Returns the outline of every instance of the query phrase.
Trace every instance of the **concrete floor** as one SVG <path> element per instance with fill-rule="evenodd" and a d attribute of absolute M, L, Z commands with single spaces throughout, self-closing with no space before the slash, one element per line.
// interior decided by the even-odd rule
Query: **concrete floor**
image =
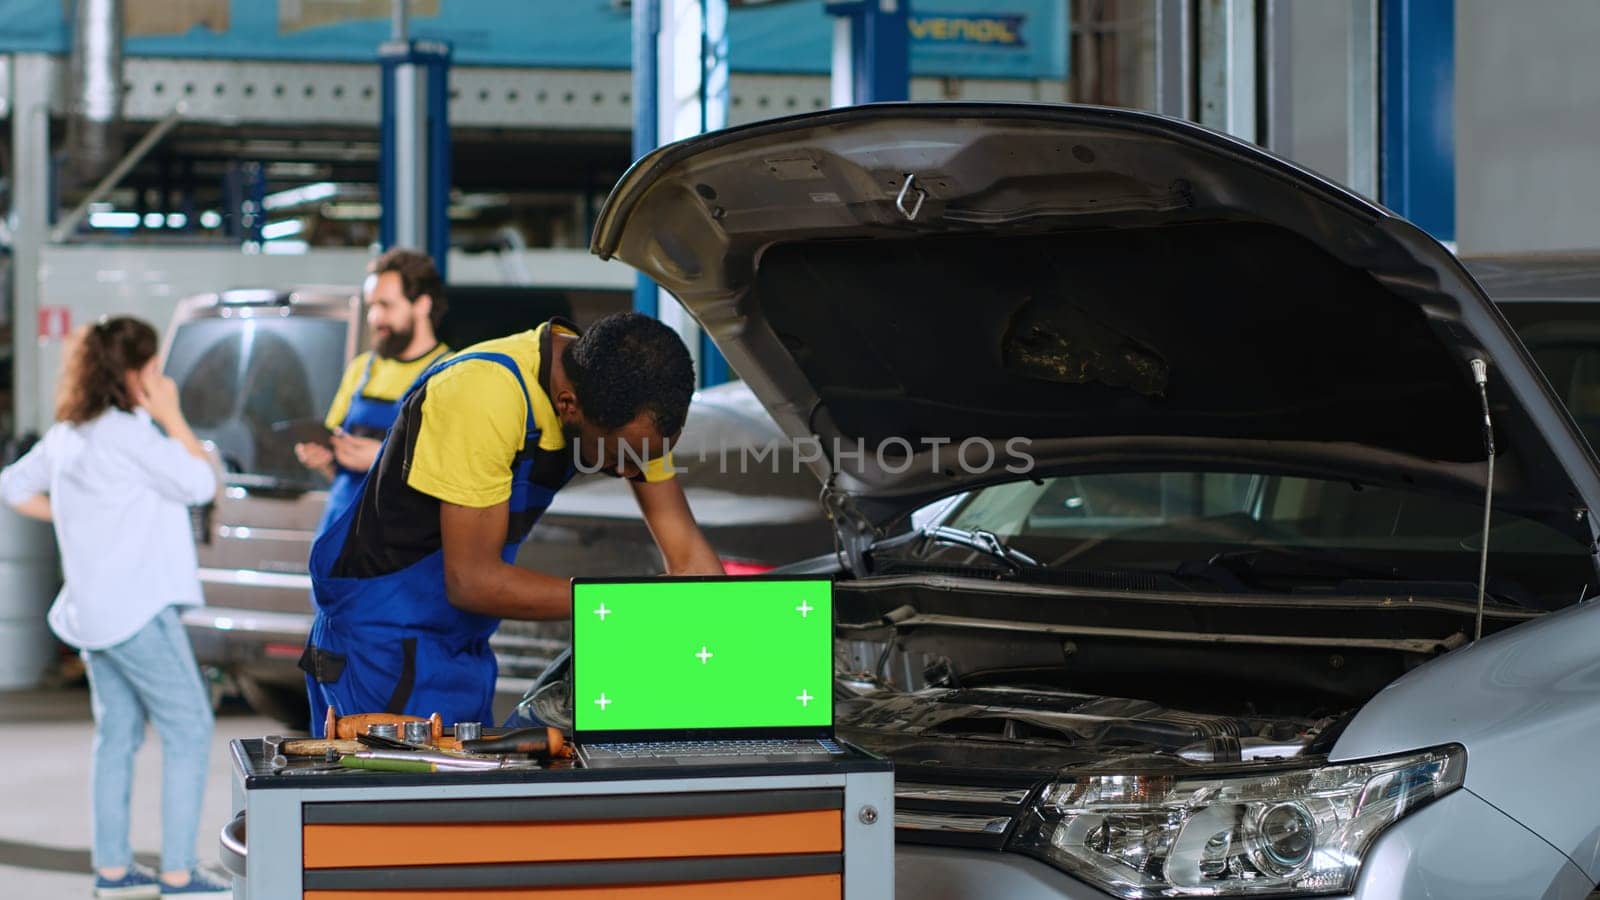
<path fill-rule="evenodd" d="M 0 744 L 0 773 L 4 773 L 0 807 L 0 895 L 31 900 L 91 897 L 88 777 L 93 727 L 86 686 L 0 694 L 0 720 L 12 727 L 11 738 Z M 256 737 L 282 730 L 274 722 L 229 703 L 218 712 L 197 849 L 202 865 L 216 866 L 218 833 L 229 817 L 231 771 L 226 746 L 233 737 Z M 132 843 L 139 861 L 157 866 L 159 849 L 160 742 L 152 730 L 136 757 L 132 812 Z"/>
<path fill-rule="evenodd" d="M 0 691 L 0 721 L 12 726 L 12 738 L 0 745 L 0 897 L 39 900 L 91 898 L 89 773 L 93 728 L 86 682 L 64 687 L 16 692 Z M 196 849 L 202 865 L 217 869 L 217 833 L 231 817 L 231 764 L 227 749 L 229 740 L 287 732 L 277 721 L 256 715 L 239 701 L 230 698 L 217 713 L 206 791 Z M 131 840 L 138 860 L 152 866 L 159 865 L 160 740 L 150 729 L 135 761 Z M 519 699 L 517 693 L 496 695 L 497 721 L 503 721 Z"/>

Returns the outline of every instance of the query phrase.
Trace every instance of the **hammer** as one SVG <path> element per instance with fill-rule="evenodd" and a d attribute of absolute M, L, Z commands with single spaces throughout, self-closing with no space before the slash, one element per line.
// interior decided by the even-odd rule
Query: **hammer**
<path fill-rule="evenodd" d="M 266 735 L 281 741 L 278 752 L 286 756 L 328 756 L 329 752 L 340 755 L 364 749 L 361 740 L 323 740 L 323 738 L 286 738 L 281 735 Z"/>

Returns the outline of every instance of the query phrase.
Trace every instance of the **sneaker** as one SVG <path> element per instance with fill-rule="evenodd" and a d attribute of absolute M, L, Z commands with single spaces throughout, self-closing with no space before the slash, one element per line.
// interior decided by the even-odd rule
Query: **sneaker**
<path fill-rule="evenodd" d="M 129 866 L 123 877 L 113 880 L 107 879 L 96 872 L 93 891 L 94 898 L 158 898 L 160 891 L 160 886 L 155 872 L 147 867 L 135 863 Z"/>
<path fill-rule="evenodd" d="M 159 884 L 159 898 L 211 898 L 229 898 L 233 897 L 231 884 L 215 879 L 198 868 L 191 870 L 189 882 L 180 888 L 163 883 Z"/>

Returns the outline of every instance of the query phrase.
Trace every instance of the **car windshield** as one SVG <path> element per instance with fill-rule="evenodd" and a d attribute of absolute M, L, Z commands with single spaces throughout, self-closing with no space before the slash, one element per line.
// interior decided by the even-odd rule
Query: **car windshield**
<path fill-rule="evenodd" d="M 1580 428 L 1591 447 L 1600 448 L 1600 302 L 1515 302 L 1503 304 L 1501 308 Z"/>
<path fill-rule="evenodd" d="M 1418 492 L 1349 482 L 1252 473 L 1187 471 L 1078 475 L 1008 483 L 970 492 L 937 522 L 948 530 L 939 538 L 904 545 L 893 557 L 901 563 L 995 565 L 998 553 L 955 540 L 949 532 L 987 533 L 1052 572 L 1111 570 L 1167 575 L 1159 584 L 1173 589 L 1409 593 L 1471 596 L 1476 579 L 1482 520 L 1482 506 Z M 1491 525 L 1489 590 L 1502 603 L 1546 609 L 1570 603 L 1587 591 L 1594 574 L 1586 546 L 1548 526 L 1510 514 L 1496 512 Z"/>
<path fill-rule="evenodd" d="M 288 424 L 309 419 L 320 421 L 330 404 L 342 374 L 346 324 L 339 320 L 303 316 L 283 318 L 205 318 L 184 323 L 177 328 L 166 362 L 166 373 L 177 381 L 181 407 L 198 437 L 215 442 L 229 476 L 309 487 L 312 477 L 295 457 Z"/>

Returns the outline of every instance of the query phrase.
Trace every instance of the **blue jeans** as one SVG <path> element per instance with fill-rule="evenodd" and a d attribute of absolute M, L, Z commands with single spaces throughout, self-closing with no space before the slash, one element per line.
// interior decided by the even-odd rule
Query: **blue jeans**
<path fill-rule="evenodd" d="M 134 753 L 143 742 L 147 720 L 154 724 L 163 744 L 162 812 L 162 871 L 188 871 L 196 866 L 195 846 L 214 724 L 208 694 L 176 609 L 168 606 L 130 639 L 107 649 L 82 651 L 90 683 L 95 728 L 92 768 L 93 865 L 97 868 L 127 867 L 133 858 L 129 837 L 129 813 Z"/>

